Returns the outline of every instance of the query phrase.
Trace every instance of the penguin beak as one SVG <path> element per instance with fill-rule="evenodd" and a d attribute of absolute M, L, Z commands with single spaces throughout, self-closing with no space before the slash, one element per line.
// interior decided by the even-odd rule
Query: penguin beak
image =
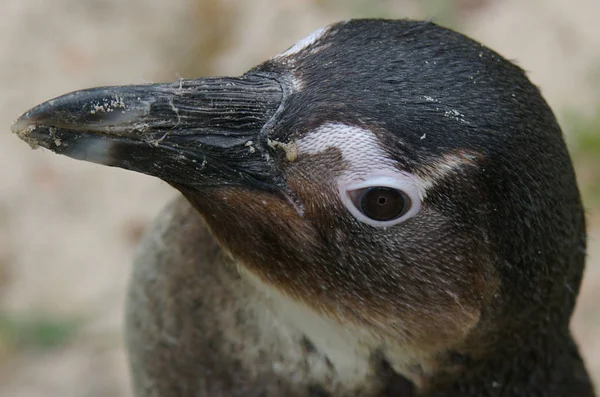
<path fill-rule="evenodd" d="M 178 81 L 174 83 L 93 88 L 67 94 L 41 104 L 25 113 L 13 124 L 12 131 L 34 148 L 39 146 L 73 158 L 128 169 L 158 177 L 172 184 L 189 188 L 224 185 L 239 185 L 263 188 L 271 184 L 272 167 L 260 132 L 282 102 L 282 89 L 278 82 L 268 77 L 253 75 L 246 75 L 238 78 L 210 78 Z"/>

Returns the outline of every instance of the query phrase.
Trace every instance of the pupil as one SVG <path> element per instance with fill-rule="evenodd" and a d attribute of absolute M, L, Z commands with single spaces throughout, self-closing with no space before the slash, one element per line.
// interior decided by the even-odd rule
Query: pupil
<path fill-rule="evenodd" d="M 402 215 L 406 206 L 406 196 L 400 191 L 395 189 L 384 187 L 373 187 L 365 190 L 360 202 L 360 209 L 365 215 L 374 220 L 385 221 L 394 219 Z"/>

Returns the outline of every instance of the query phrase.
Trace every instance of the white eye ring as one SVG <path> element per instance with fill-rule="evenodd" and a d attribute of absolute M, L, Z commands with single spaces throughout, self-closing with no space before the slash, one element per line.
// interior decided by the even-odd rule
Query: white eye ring
<path fill-rule="evenodd" d="M 377 175 L 369 176 L 357 182 L 351 181 L 339 181 L 339 193 L 342 202 L 353 216 L 359 221 L 374 227 L 383 228 L 390 227 L 403 222 L 417 214 L 421 208 L 422 196 L 418 187 L 410 175 L 402 173 L 395 173 L 391 175 Z M 371 218 L 364 213 L 356 204 L 352 193 L 358 191 L 370 188 L 378 188 L 378 187 L 396 190 L 409 199 L 409 208 L 402 211 L 401 215 L 393 219 L 387 220 L 378 220 Z"/>

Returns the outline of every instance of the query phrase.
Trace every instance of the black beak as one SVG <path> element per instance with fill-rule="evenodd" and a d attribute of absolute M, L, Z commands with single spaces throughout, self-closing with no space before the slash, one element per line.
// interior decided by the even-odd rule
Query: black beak
<path fill-rule="evenodd" d="M 155 176 L 175 185 L 190 187 L 230 184 L 263 187 L 270 185 L 272 169 L 264 140 L 259 134 L 282 102 L 282 88 L 276 80 L 259 75 L 246 75 L 238 78 L 211 78 L 179 81 L 175 83 L 93 88 L 67 94 L 41 104 L 22 115 L 13 125 L 12 130 L 33 147 L 40 146 L 74 158 L 132 170 Z"/>

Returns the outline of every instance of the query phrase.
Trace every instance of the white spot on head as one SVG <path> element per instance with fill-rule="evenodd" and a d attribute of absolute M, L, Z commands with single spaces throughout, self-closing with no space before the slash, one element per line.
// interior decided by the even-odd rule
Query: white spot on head
<path fill-rule="evenodd" d="M 328 25 L 327 27 L 321 28 L 315 31 L 309 35 L 295 43 L 294 45 L 282 53 L 276 56 L 275 58 L 279 58 L 286 57 L 297 54 L 298 53 L 315 43 L 318 40 L 330 29 Z"/>
<path fill-rule="evenodd" d="M 341 152 L 344 162 L 348 164 L 346 172 L 350 172 L 356 177 L 363 175 L 371 174 L 374 169 L 396 171 L 395 162 L 388 158 L 381 146 L 375 134 L 371 131 L 363 128 L 337 123 L 328 123 L 319 127 L 296 140 L 298 155 L 312 155 L 323 152 L 331 148 L 337 149 Z"/>
<path fill-rule="evenodd" d="M 339 179 L 340 183 L 352 182 L 359 183 L 364 181 L 375 173 L 390 176 L 397 175 L 401 173 L 397 166 L 396 162 L 389 158 L 375 134 L 367 129 L 343 124 L 329 123 L 321 126 L 296 140 L 297 150 L 298 155 L 313 155 L 334 147 L 340 151 L 346 167 Z"/>

